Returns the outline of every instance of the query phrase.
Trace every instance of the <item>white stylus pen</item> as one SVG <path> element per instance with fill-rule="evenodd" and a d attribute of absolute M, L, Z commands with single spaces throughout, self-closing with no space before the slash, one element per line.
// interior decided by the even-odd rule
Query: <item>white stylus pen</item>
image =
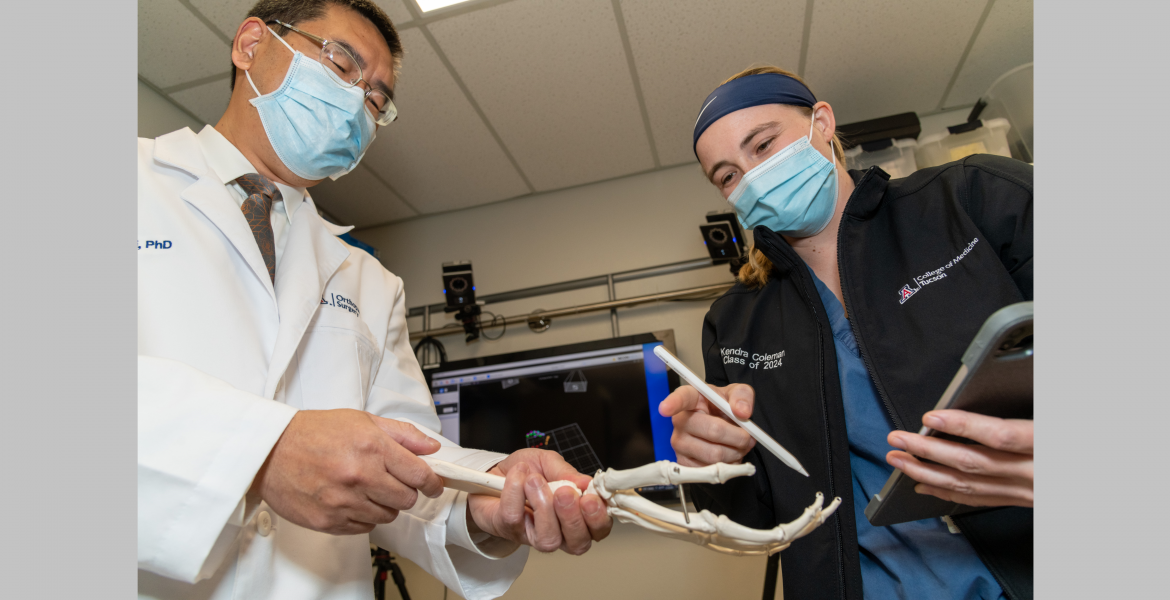
<path fill-rule="evenodd" d="M 698 377 L 676 357 L 661 345 L 655 347 L 654 353 L 685 380 L 688 384 L 695 388 L 706 398 L 726 415 L 742 427 L 758 442 L 785 464 L 803 475 L 809 475 L 797 459 L 770 436 L 750 420 L 744 420 L 735 416 L 728 402 Z"/>

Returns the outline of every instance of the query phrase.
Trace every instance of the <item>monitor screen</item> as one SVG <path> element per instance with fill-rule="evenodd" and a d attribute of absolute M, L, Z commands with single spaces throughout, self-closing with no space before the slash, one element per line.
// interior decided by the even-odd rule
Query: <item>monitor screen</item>
<path fill-rule="evenodd" d="M 591 475 L 601 468 L 629 469 L 659 460 L 677 460 L 670 442 L 672 427 L 670 419 L 658 415 L 657 405 L 678 385 L 678 379 L 653 352 L 654 347 L 665 343 L 672 350 L 673 332 L 662 332 L 446 363 L 428 374 L 444 436 L 465 447 L 510 453 L 530 446 L 557 451 L 580 472 Z"/>

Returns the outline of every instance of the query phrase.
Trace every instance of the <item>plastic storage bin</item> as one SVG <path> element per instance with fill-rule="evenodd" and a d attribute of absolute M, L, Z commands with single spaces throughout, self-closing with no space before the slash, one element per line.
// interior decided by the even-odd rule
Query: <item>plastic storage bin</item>
<path fill-rule="evenodd" d="M 891 140 L 892 145 L 883 149 L 871 151 L 864 151 L 860 145 L 845 152 L 847 169 L 865 170 L 872 166 L 878 166 L 888 173 L 892 178 L 902 178 L 908 176 L 918 168 L 915 156 L 915 151 L 918 145 L 916 141 L 912 139 Z"/>
<path fill-rule="evenodd" d="M 974 130 L 961 133 L 942 133 L 929 136 L 919 141 L 915 156 L 919 168 L 926 168 L 940 165 L 961 159 L 969 155 L 982 153 L 993 154 L 1007 157 L 1011 156 L 1007 135 L 1011 127 L 1006 118 L 983 120 L 981 126 Z"/>
<path fill-rule="evenodd" d="M 1011 126 L 1007 136 L 1013 158 L 1033 163 L 1033 63 L 1027 63 L 1009 71 L 994 82 L 982 99 L 987 103 L 980 116 L 984 119 L 1006 118 Z"/>

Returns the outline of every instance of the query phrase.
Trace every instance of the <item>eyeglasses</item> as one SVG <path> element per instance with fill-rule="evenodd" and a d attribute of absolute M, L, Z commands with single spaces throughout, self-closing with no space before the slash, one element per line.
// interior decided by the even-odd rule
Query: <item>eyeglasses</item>
<path fill-rule="evenodd" d="M 328 40 L 301 30 L 278 20 L 274 20 L 267 23 L 274 23 L 305 36 L 322 47 L 318 59 L 328 73 L 343 88 L 352 88 L 364 80 L 366 84 L 365 99 L 368 104 L 377 124 L 381 126 L 387 126 L 397 118 L 397 109 L 389 96 L 380 90 L 373 88 L 365 78 L 358 61 L 352 53 L 339 42 Z"/>

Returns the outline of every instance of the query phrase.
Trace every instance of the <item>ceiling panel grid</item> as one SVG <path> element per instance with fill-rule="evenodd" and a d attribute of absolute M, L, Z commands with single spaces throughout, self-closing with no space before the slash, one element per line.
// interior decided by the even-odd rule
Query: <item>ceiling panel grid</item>
<path fill-rule="evenodd" d="M 542 2 L 538 0 L 518 0 L 479 11 L 461 14 L 426 26 L 523 171 L 538 192 L 598 181 L 651 169 L 654 165 L 610 0 L 580 0 L 573 2 Z"/>
<path fill-rule="evenodd" d="M 165 89 L 180 84 L 219 74 L 230 69 L 230 45 L 204 24 L 178 0 L 143 0 L 138 3 L 138 59 L 139 73 L 157 87 Z"/>
<path fill-rule="evenodd" d="M 402 119 L 382 131 L 359 169 L 336 182 L 326 181 L 312 192 L 323 208 L 343 221 L 364 227 L 579 185 L 694 161 L 690 135 L 702 99 L 723 79 L 753 64 L 771 64 L 802 73 L 814 91 L 834 105 L 840 123 L 911 111 L 922 113 L 970 105 L 1001 73 L 1033 59 L 1032 0 L 889 0 L 877 3 L 836 0 L 479 0 L 423 14 L 410 0 L 376 0 L 400 29 L 406 53 L 397 93 Z M 139 0 L 139 76 L 167 97 L 205 122 L 217 122 L 229 100 L 230 38 L 256 0 Z"/>
<path fill-rule="evenodd" d="M 984 93 L 997 78 L 1012 69 L 1033 60 L 1033 0 L 994 0 L 994 4 L 969 54 L 960 71 L 948 98 L 944 100 L 944 106 L 958 106 L 972 104 Z"/>
<path fill-rule="evenodd" d="M 620 0 L 660 159 L 663 166 L 693 162 L 692 131 L 703 100 L 721 81 L 752 65 L 769 64 L 796 72 L 799 59 L 806 0 Z"/>
<path fill-rule="evenodd" d="M 171 91 L 169 95 L 179 103 L 207 123 L 215 124 L 226 110 L 231 94 L 229 83 L 230 77 L 223 77 L 212 82 L 177 91 Z"/>
<path fill-rule="evenodd" d="M 346 225 L 354 225 L 360 227 L 395 221 L 417 216 L 417 212 L 412 209 L 388 187 L 374 175 L 363 162 L 351 172 L 335 181 L 327 181 L 310 189 L 310 194 L 320 207 Z"/>
<path fill-rule="evenodd" d="M 378 141 L 371 146 L 363 162 L 392 184 L 397 191 L 422 213 L 447 211 L 515 197 L 529 191 L 519 174 L 419 30 L 409 29 L 401 32 L 405 53 L 401 75 L 395 89 L 400 116 L 396 122 L 378 132 Z"/>
<path fill-rule="evenodd" d="M 923 113 L 936 110 L 987 3 L 964 0 L 886 0 L 882 2 L 859 2 L 847 0 L 816 0 L 810 33 L 805 79 L 818 98 L 832 104 L 838 123 L 848 123 L 911 111 Z"/>
<path fill-rule="evenodd" d="M 233 38 L 238 27 L 245 18 L 249 10 L 256 4 L 257 0 L 188 0 L 190 4 L 212 23 L 221 32 L 229 38 Z M 411 0 L 373 0 L 376 4 L 384 10 L 396 26 L 410 21 L 410 14 L 402 2 Z"/>
<path fill-rule="evenodd" d="M 235 37 L 235 33 L 250 9 L 256 4 L 256 0 L 188 0 L 192 7 L 205 17 L 221 33 L 231 39 Z"/>
<path fill-rule="evenodd" d="M 413 2 L 413 0 L 374 0 L 376 4 L 382 8 L 387 14 L 396 27 L 405 24 L 411 20 L 411 14 L 403 2 Z"/>

